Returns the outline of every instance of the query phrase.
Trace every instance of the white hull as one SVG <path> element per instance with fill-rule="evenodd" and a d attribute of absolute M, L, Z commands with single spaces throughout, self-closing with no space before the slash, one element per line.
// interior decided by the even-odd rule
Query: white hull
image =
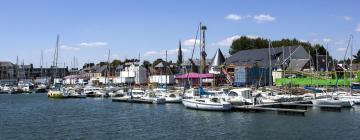
<path fill-rule="evenodd" d="M 219 111 L 227 111 L 231 110 L 231 104 L 226 102 L 224 103 L 218 103 L 206 102 L 202 102 L 198 101 L 195 99 L 183 99 L 182 102 L 184 106 L 188 108 L 202 110 Z"/>
<path fill-rule="evenodd" d="M 315 106 L 318 105 L 318 106 L 321 105 L 338 105 L 342 107 L 351 107 L 355 104 L 354 103 L 353 101 L 341 100 L 325 99 L 315 99 L 317 100 L 312 100 L 312 102 Z"/>
<path fill-rule="evenodd" d="M 180 97 L 174 97 L 176 98 L 172 97 L 165 97 L 165 102 L 168 103 L 181 103 L 182 102 L 182 98 Z"/>

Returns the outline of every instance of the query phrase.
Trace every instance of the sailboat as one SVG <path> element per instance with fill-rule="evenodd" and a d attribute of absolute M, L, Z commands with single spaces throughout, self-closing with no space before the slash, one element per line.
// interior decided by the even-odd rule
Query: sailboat
<path fill-rule="evenodd" d="M 64 88 L 61 83 L 54 83 L 54 86 L 49 90 L 47 94 L 49 98 L 67 98 L 68 96 L 69 95 L 65 92 Z M 57 37 L 56 46 L 54 54 L 53 68 L 55 68 L 55 71 L 53 71 L 53 78 L 52 78 L 53 80 L 56 76 L 56 72 L 58 60 L 59 41 L 59 34 Z"/>
<path fill-rule="evenodd" d="M 336 84 L 334 88 L 334 92 L 332 93 L 332 97 L 330 98 L 318 99 L 312 100 L 312 103 L 315 105 L 338 105 L 342 107 L 352 107 L 354 104 L 354 100 L 351 98 L 339 98 L 338 96 L 334 96 L 334 93 L 337 93 L 335 90 L 338 84 L 338 78 L 336 73 L 335 72 L 336 78 Z M 351 42 L 353 37 L 351 36 L 349 40 L 349 43 L 347 47 L 346 53 L 348 49 L 350 47 L 351 46 L 350 53 L 350 58 L 351 56 L 350 63 L 350 73 L 353 71 L 351 70 L 352 60 L 352 45 L 349 44 Z M 351 80 L 352 78 L 351 73 L 350 75 L 350 86 L 351 84 Z M 351 94 L 351 87 L 350 89 L 350 96 Z M 326 52 L 326 56 L 327 58 L 327 54 Z M 345 53 L 345 57 L 344 57 L 345 59 L 346 55 Z M 327 67 L 327 64 L 326 65 Z"/>
<path fill-rule="evenodd" d="M 206 26 L 202 26 L 201 22 L 198 29 L 198 33 L 200 29 L 200 55 L 201 66 L 200 70 L 199 79 L 200 86 L 198 87 L 199 93 L 199 98 L 197 98 L 183 99 L 182 102 L 185 107 L 192 109 L 204 110 L 215 111 L 227 111 L 231 110 L 232 107 L 230 103 L 226 101 L 222 98 L 216 97 L 211 97 L 205 98 L 201 96 L 207 96 L 211 94 L 207 92 L 203 89 L 202 84 L 202 73 L 206 70 L 204 70 L 206 65 L 205 60 L 206 60 L 205 45 L 205 34 Z M 193 50 L 196 46 L 196 41 L 195 41 Z M 196 34 L 196 40 L 198 36 Z M 202 40 L 201 38 L 202 35 Z"/>

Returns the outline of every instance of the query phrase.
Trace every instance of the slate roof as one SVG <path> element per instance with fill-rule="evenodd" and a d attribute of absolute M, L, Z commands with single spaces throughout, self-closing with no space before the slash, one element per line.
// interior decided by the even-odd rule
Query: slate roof
<path fill-rule="evenodd" d="M 229 65 L 232 64 L 236 66 L 252 65 L 256 63 L 260 67 L 269 67 L 269 51 L 268 47 L 263 49 L 256 49 L 240 51 L 234 54 L 225 60 L 225 65 Z M 288 62 L 290 57 L 290 51 L 291 53 L 291 59 L 305 59 L 309 60 L 309 55 L 306 51 L 302 46 L 286 46 L 288 47 L 283 47 L 271 48 L 271 54 L 272 66 L 277 66 L 282 65 L 283 58 L 283 54 L 284 54 L 285 62 L 289 63 Z"/>

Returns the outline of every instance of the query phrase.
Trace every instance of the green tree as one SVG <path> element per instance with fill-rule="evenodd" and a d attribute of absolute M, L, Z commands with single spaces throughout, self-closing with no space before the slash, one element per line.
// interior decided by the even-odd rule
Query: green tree
<path fill-rule="evenodd" d="M 145 60 L 144 59 L 142 66 L 146 68 L 148 71 L 151 66 L 152 65 L 149 61 Z"/>
<path fill-rule="evenodd" d="M 156 59 L 153 63 L 153 66 L 155 66 L 161 62 L 164 62 L 164 60 L 160 58 Z"/>
<path fill-rule="evenodd" d="M 360 63 L 360 51 L 359 49 L 356 55 L 353 55 L 354 59 L 353 58 L 353 63 Z"/>
<path fill-rule="evenodd" d="M 116 59 L 112 61 L 110 65 L 113 67 L 116 67 L 124 63 L 121 62 L 121 60 L 118 60 Z"/>

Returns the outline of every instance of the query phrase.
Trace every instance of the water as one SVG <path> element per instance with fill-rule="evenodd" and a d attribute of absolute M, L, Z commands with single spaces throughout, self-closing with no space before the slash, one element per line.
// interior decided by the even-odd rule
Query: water
<path fill-rule="evenodd" d="M 358 107 L 340 112 L 326 112 L 315 109 L 311 110 L 304 116 L 299 116 L 279 115 L 273 112 L 263 113 L 223 112 L 213 112 L 199 111 L 187 109 L 180 104 L 153 105 L 141 104 L 133 104 L 113 102 L 109 99 L 68 99 L 64 100 L 60 99 L 48 99 L 45 94 L 31 94 L 27 95 L 0 95 L 0 139 L 108 139 L 329 139 L 360 139 L 360 109 Z"/>

